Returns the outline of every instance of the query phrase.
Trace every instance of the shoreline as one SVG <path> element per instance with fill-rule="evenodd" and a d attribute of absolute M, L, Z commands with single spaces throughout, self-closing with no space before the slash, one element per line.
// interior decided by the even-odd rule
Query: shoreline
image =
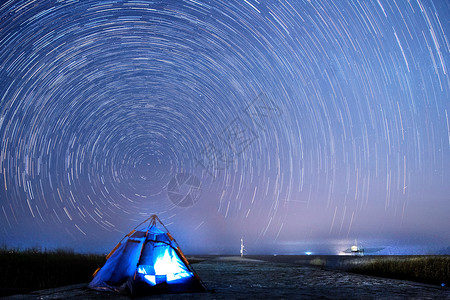
<path fill-rule="evenodd" d="M 450 255 L 403 255 L 399 256 L 389 255 L 348 256 L 330 256 L 312 255 L 310 256 L 299 256 L 292 262 L 292 257 L 287 256 L 279 258 L 277 256 L 273 258 L 267 257 L 267 261 L 273 261 L 282 262 L 313 266 L 331 270 L 338 270 L 353 273 L 385 278 L 405 280 L 441 286 L 450 286 Z"/>
<path fill-rule="evenodd" d="M 319 269 L 341 271 L 356 274 L 361 274 L 383 278 L 405 280 L 439 286 L 443 285 L 446 290 L 450 285 L 450 255 L 380 256 L 371 255 L 362 257 L 346 256 L 318 255 L 247 255 L 243 257 L 230 255 L 187 255 L 188 260 L 195 270 L 202 262 L 215 264 L 246 265 L 256 264 L 263 267 L 265 262 L 278 265 L 282 264 L 289 268 L 297 268 L 302 266 Z M 42 253 L 38 252 L 26 251 L 24 252 L 6 252 L 0 253 L 0 269 L 8 271 L 0 275 L 2 279 L 0 287 L 0 297 L 20 293 L 44 289 L 62 287 L 67 285 L 88 282 L 92 279 L 92 274 L 97 267 L 101 267 L 104 262 L 104 255 L 79 254 L 60 251 Z M 71 269 L 70 274 L 65 271 Z"/>
<path fill-rule="evenodd" d="M 183 297 L 195 299 L 229 299 L 238 296 L 245 298 L 294 298 L 315 299 L 319 298 L 334 299 L 368 299 L 375 298 L 390 299 L 409 298 L 446 299 L 449 289 L 444 287 L 410 281 L 363 275 L 326 267 L 324 263 L 327 258 L 329 265 L 338 257 L 310 256 L 312 257 L 292 256 L 275 257 L 265 256 L 254 256 L 241 258 L 240 256 L 197 256 L 188 258 L 194 265 L 195 270 L 205 284 L 208 290 L 202 293 L 160 294 L 145 296 L 141 299 L 172 299 L 176 297 Z M 10 299 L 55 299 L 104 299 L 108 298 L 121 299 L 130 299 L 127 295 L 103 292 L 89 289 L 86 281 L 83 283 L 55 288 L 35 290 L 26 294 L 11 295 Z M 345 257 L 342 261 L 346 262 L 361 261 L 359 258 Z M 363 258 L 363 260 L 368 261 L 373 258 Z"/>
<path fill-rule="evenodd" d="M 391 255 L 366 255 L 368 256 L 335 255 L 247 255 L 243 257 L 238 256 L 202 255 L 191 256 L 187 259 L 193 264 L 207 260 L 238 262 L 264 262 L 279 263 L 305 266 L 316 267 L 328 270 L 335 270 L 383 278 L 405 280 L 439 286 L 450 286 L 450 255 L 403 255 L 399 256 Z"/>

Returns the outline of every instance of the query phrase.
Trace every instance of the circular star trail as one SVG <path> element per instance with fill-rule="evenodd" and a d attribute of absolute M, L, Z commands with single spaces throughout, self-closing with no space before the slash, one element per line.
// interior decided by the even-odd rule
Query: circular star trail
<path fill-rule="evenodd" d="M 15 245 L 35 244 L 54 245 L 69 244 L 84 250 L 102 246 L 98 234 L 114 239 L 153 212 L 194 241 L 212 240 L 210 245 L 191 246 L 195 250 L 225 251 L 242 236 L 262 250 L 275 244 L 289 252 L 306 239 L 331 241 L 364 237 L 403 239 L 407 245 L 414 234 L 440 235 L 449 211 L 450 129 L 449 121 L 450 7 L 448 1 L 344 1 L 336 3 L 321 1 L 82 1 L 10 1 L 0 5 L 0 242 Z M 28 242 L 30 230 L 37 234 Z"/>

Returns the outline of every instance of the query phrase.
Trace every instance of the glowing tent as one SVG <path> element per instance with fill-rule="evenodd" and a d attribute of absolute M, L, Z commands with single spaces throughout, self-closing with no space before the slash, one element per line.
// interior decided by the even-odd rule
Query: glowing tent
<path fill-rule="evenodd" d="M 98 290 L 124 292 L 128 289 L 132 295 L 141 295 L 159 293 L 195 292 L 205 290 L 204 286 L 181 251 L 177 243 L 155 214 L 134 229 L 122 239 L 106 258 L 106 264 L 94 273 L 94 279 L 90 282 L 89 287 Z M 157 223 L 161 224 L 161 229 L 157 229 Z"/>

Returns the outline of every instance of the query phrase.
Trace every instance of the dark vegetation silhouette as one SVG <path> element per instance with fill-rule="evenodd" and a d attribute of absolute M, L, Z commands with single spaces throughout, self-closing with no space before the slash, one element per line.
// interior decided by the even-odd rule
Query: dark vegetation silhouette
<path fill-rule="evenodd" d="M 445 284 L 447 287 L 450 283 L 450 256 L 387 256 L 385 257 L 381 256 L 367 262 L 355 265 L 348 270 L 352 272 L 374 276 L 414 281 L 419 282 L 438 285 Z"/>
<path fill-rule="evenodd" d="M 44 250 L 38 248 L 34 248 L 22 250 L 16 249 L 8 249 L 4 247 L 0 249 L 0 296 L 13 295 L 11 294 L 26 293 L 35 290 L 51 288 L 67 285 L 92 281 L 92 275 L 96 268 L 104 264 L 105 260 L 105 255 L 91 254 L 79 254 L 70 249 Z"/>

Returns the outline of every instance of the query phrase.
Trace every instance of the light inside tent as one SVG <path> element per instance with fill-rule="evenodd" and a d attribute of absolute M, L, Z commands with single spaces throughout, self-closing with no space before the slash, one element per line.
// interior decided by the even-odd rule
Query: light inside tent
<path fill-rule="evenodd" d="M 150 285 L 155 285 L 161 283 L 161 282 L 174 283 L 177 281 L 184 281 L 181 279 L 186 279 L 194 276 L 192 272 L 190 272 L 179 258 L 175 255 L 175 251 L 169 247 L 164 247 L 163 251 L 157 251 L 159 252 L 155 259 L 154 265 L 139 265 L 137 272 L 144 275 L 144 277 Z"/>

